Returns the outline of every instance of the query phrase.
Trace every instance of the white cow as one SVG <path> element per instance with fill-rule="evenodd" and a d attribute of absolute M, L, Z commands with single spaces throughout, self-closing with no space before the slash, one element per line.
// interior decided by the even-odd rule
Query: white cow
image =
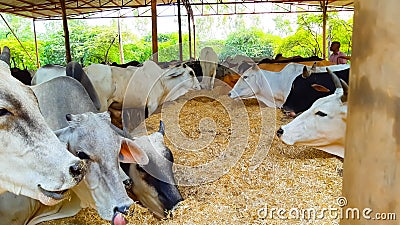
<path fill-rule="evenodd" d="M 24 198 L 17 201 L 18 205 L 14 207 L 10 207 L 11 201 L 19 196 L 6 195 L 0 198 L 0 206 L 3 210 L 0 224 L 17 224 L 26 224 L 33 225 L 45 221 L 72 216 L 79 212 L 81 208 L 90 207 L 96 209 L 102 219 L 111 220 L 115 223 L 114 219 L 122 217 L 120 213 L 125 214 L 134 201 L 128 196 L 123 182 L 129 178 L 122 170 L 119 165 L 119 162 L 130 163 L 137 163 L 143 165 L 148 164 L 149 160 L 145 152 L 132 140 L 119 136 L 115 129 L 111 124 L 111 119 L 108 113 L 95 113 L 90 112 L 76 115 L 67 114 L 67 118 L 69 126 L 54 132 L 62 142 L 66 143 L 70 152 L 87 162 L 88 168 L 88 172 L 81 183 L 71 189 L 74 193 L 71 197 L 70 201 L 64 201 L 54 206 L 47 206 L 42 204 L 34 199 Z"/>
<path fill-rule="evenodd" d="M 47 81 L 59 76 L 66 76 L 66 70 L 64 66 L 56 65 L 49 64 L 41 67 L 37 70 L 31 81 L 31 85 L 36 85 Z"/>
<path fill-rule="evenodd" d="M 218 64 L 218 56 L 211 47 L 203 47 L 205 48 L 201 49 L 199 60 L 200 60 L 200 64 L 202 71 L 203 75 L 201 83 L 201 87 L 204 89 L 213 89 L 214 85 L 215 75 L 216 77 L 216 72 Z"/>
<path fill-rule="evenodd" d="M 344 156 L 344 147 L 347 112 L 347 84 L 343 81 L 339 81 L 339 78 L 335 75 L 331 74 L 337 89 L 334 94 L 316 100 L 310 108 L 301 114 L 289 123 L 281 127 L 277 132 L 277 136 L 285 143 L 289 145 L 300 144 L 314 147 L 324 151 L 343 158 Z"/>
<path fill-rule="evenodd" d="M 0 193 L 8 191 L 18 195 L 24 195 L 38 200 L 44 204 L 49 205 L 53 205 L 61 201 L 69 195 L 64 191 L 76 185 L 83 177 L 86 166 L 84 162 L 67 151 L 66 146 L 59 141 L 56 136 L 48 126 L 45 121 L 39 110 L 37 99 L 30 88 L 11 76 L 9 64 L 10 50 L 5 46 L 0 58 L 0 135 L 1 148 L 0 165 Z"/>
<path fill-rule="evenodd" d="M 128 124 L 124 123 L 124 128 L 130 131 L 140 124 L 145 118 L 155 112 L 158 107 L 167 101 L 172 101 L 185 94 L 190 90 L 201 90 L 200 85 L 194 72 L 192 69 L 184 64 L 171 68 L 162 71 L 159 66 L 152 61 L 147 61 L 143 63 L 143 67 L 138 68 L 130 81 L 127 89 L 125 95 L 123 106 L 124 109 L 130 109 L 130 113 L 126 110 L 123 111 L 123 117 L 132 117 L 136 118 L 136 122 Z"/>
<path fill-rule="evenodd" d="M 230 98 L 240 98 L 244 99 L 249 98 L 256 98 L 269 107 L 276 107 L 280 108 L 285 102 L 290 92 L 291 86 L 295 78 L 303 73 L 304 64 L 290 63 L 279 72 L 272 72 L 259 69 L 255 63 L 252 67 L 245 71 L 234 87 L 229 93 Z M 344 64 L 342 65 L 337 65 L 327 66 L 333 71 L 348 69 L 350 65 Z M 316 67 L 314 72 L 325 72 L 327 67 Z M 311 66 L 307 66 L 307 70 L 311 70 Z"/>

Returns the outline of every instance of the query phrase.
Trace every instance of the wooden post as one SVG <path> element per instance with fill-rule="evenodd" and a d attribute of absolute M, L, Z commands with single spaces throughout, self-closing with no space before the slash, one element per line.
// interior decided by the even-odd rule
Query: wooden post
<path fill-rule="evenodd" d="M 66 63 L 68 63 L 72 61 L 70 49 L 70 44 L 69 35 L 68 24 L 67 20 L 66 11 L 65 0 L 60 0 L 62 12 L 63 27 L 64 31 L 65 39 L 66 59 Z"/>
<path fill-rule="evenodd" d="M 124 63 L 124 58 L 123 45 L 122 38 L 121 29 L 120 22 L 120 18 L 118 18 L 118 29 L 119 45 L 120 61 L 121 65 L 122 64 Z"/>
<path fill-rule="evenodd" d="M 183 61 L 182 44 L 182 31 L 181 27 L 182 29 L 181 20 L 181 12 L 180 8 L 181 8 L 180 0 L 177 0 L 178 12 L 178 31 L 179 47 L 179 58 L 181 63 Z"/>
<path fill-rule="evenodd" d="M 152 45 L 153 61 L 157 63 L 158 63 L 158 41 L 157 22 L 157 10 L 156 8 L 157 4 L 157 0 L 151 0 L 151 6 L 152 24 Z"/>
<path fill-rule="evenodd" d="M 347 205 L 343 209 L 344 213 L 349 208 L 357 208 L 360 213 L 360 219 L 348 219 L 344 217 L 341 221 L 341 225 L 366 225 L 399 224 L 400 216 L 400 90 L 400 71 L 398 65 L 400 61 L 400 52 L 397 48 L 400 44 L 400 24 L 393 18 L 397 18 L 400 1 L 394 0 L 377 1 L 373 0 L 356 0 L 355 4 L 353 36 L 353 47 L 350 80 L 350 87 L 348 111 L 344 165 L 343 195 L 347 200 Z M 385 213 L 386 220 L 373 219 L 379 215 L 375 213 Z M 387 218 L 394 215 L 388 213 L 397 213 L 395 221 Z M 369 215 L 372 219 L 366 219 Z"/>
<path fill-rule="evenodd" d="M 36 32 L 35 19 L 33 19 L 33 24 L 34 38 L 35 46 L 36 62 L 37 68 L 40 68 L 40 63 L 38 51 L 37 33 Z"/>
<path fill-rule="evenodd" d="M 326 45 L 326 32 L 327 14 L 327 7 L 328 1 L 326 2 L 323 0 L 322 3 L 323 18 L 323 22 L 322 29 L 323 27 L 322 36 L 322 42 L 323 40 L 322 46 L 323 44 L 322 57 L 324 59 L 326 59 L 327 46 Z"/>
<path fill-rule="evenodd" d="M 191 16 L 189 12 L 188 13 L 188 37 L 189 41 L 188 39 L 189 53 L 189 60 L 193 59 L 192 58 L 192 50 L 191 35 Z"/>

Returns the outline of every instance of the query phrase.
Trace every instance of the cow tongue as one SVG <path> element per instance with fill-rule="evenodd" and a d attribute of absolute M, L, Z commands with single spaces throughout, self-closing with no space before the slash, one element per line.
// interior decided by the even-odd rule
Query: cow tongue
<path fill-rule="evenodd" d="M 126 225 L 127 223 L 127 222 L 125 218 L 122 213 L 119 212 L 115 212 L 114 216 L 113 214 L 112 223 L 110 224 L 115 225 Z"/>

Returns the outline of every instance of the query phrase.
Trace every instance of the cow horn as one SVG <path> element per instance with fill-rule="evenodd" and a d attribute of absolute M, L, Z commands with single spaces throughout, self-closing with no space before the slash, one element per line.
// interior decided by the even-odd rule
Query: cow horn
<path fill-rule="evenodd" d="M 333 81 L 336 88 L 343 88 L 341 84 L 340 80 L 335 73 L 333 73 L 327 66 L 326 68 L 327 72 L 331 75 Z"/>
<path fill-rule="evenodd" d="M 123 130 L 122 130 L 114 125 L 112 124 L 110 124 L 110 127 L 119 135 L 126 138 L 131 138 L 130 134 L 127 132 Z"/>
<path fill-rule="evenodd" d="M 348 85 L 344 80 L 340 79 L 341 84 L 343 88 L 343 94 L 341 98 L 342 102 L 347 102 L 348 90 Z"/>
<path fill-rule="evenodd" d="M 6 46 L 4 46 L 2 53 L 0 55 L 0 60 L 4 61 L 5 62 L 10 66 L 10 49 Z"/>
<path fill-rule="evenodd" d="M 160 124 L 158 132 L 162 134 L 163 136 L 165 133 L 165 128 L 164 124 L 160 119 Z"/>
<path fill-rule="evenodd" d="M 308 78 L 309 77 L 311 73 L 308 72 L 310 71 L 308 71 L 306 66 L 304 66 L 303 69 L 302 77 L 304 78 Z"/>

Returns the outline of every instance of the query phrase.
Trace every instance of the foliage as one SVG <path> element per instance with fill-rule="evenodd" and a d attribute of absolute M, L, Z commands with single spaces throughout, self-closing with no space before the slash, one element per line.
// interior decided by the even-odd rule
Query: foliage
<path fill-rule="evenodd" d="M 250 57 L 271 57 L 273 54 L 273 47 L 271 43 L 271 38 L 260 30 L 255 28 L 251 28 L 253 29 L 245 30 L 243 29 L 236 32 L 231 33 L 228 37 L 226 41 L 223 49 L 221 53 L 220 58 L 225 58 L 230 55 L 230 56 L 239 55 L 237 54 L 244 55 Z"/>

